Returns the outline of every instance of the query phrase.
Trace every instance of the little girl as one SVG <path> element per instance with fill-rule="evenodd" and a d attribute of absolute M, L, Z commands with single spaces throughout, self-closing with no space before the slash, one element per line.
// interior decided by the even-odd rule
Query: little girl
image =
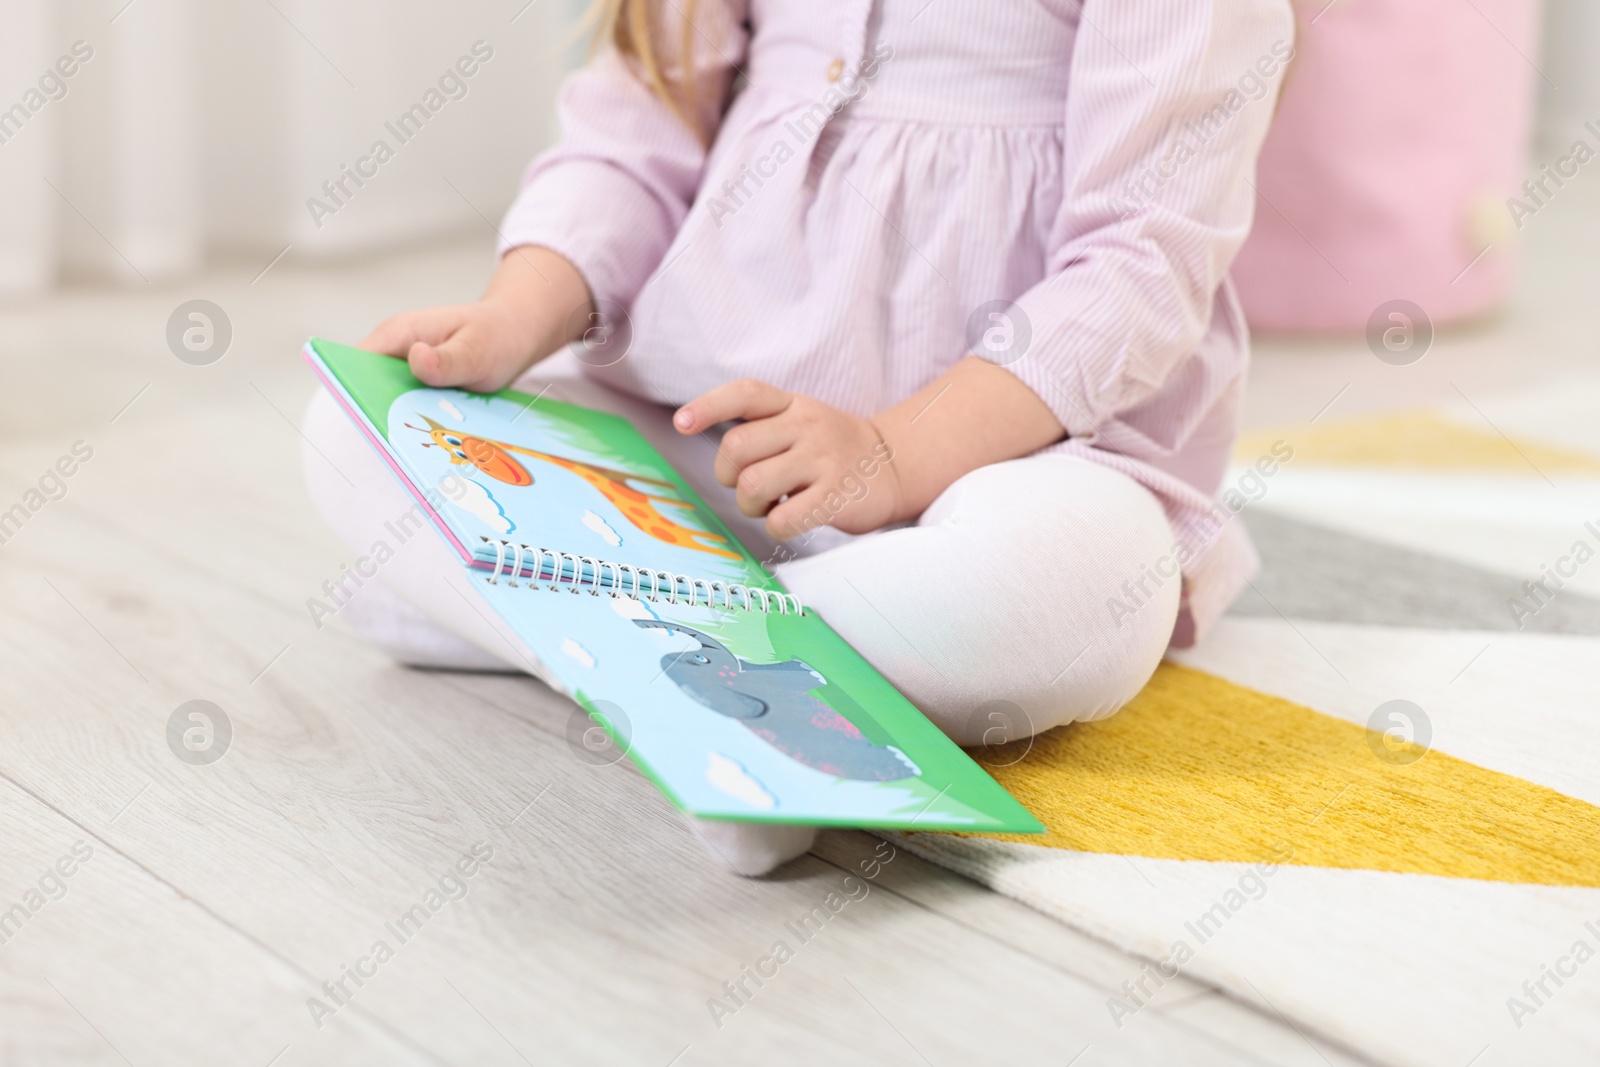
<path fill-rule="evenodd" d="M 1215 503 L 1236 430 L 1248 352 L 1247 330 L 1226 272 L 1252 221 L 1253 169 L 1294 33 L 1288 0 L 1047 0 L 1026 4 L 950 0 L 611 0 L 603 7 L 602 51 L 561 90 L 562 140 L 534 161 L 501 227 L 499 267 L 478 303 L 405 312 L 380 324 L 362 346 L 404 359 L 424 383 L 488 391 L 507 385 L 628 416 L 782 580 L 960 745 L 992 743 L 1114 713 L 1146 683 L 1169 644 L 1189 645 L 1229 603 L 1257 563 L 1246 536 Z M 356 629 L 406 663 L 511 670 L 502 637 L 442 540 L 417 538 L 345 614 Z M 367 545 L 410 501 L 325 393 L 308 414 L 307 474 L 319 508 L 352 545 Z M 696 831 L 737 871 L 759 875 L 810 848 L 811 829 L 696 822 Z"/>

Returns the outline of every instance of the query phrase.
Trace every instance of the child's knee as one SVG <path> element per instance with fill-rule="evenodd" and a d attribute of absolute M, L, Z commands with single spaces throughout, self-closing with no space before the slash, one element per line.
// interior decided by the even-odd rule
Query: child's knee
<path fill-rule="evenodd" d="M 1177 614 L 1181 578 L 1169 562 L 1174 541 L 1163 511 L 1151 495 L 1123 474 L 1071 457 L 1048 456 L 1004 464 L 969 475 L 913 529 L 887 532 L 783 568 L 784 581 L 826 617 L 865 657 L 950 737 L 963 746 L 990 745 L 1035 734 L 1067 722 L 1104 718 L 1130 701 L 1151 677 L 1169 642 Z"/>
<path fill-rule="evenodd" d="M 970 671 L 963 679 L 907 694 L 947 736 L 963 747 L 988 747 L 1035 735 L 1064 724 L 1102 719 L 1116 713 L 1137 695 L 1153 675 L 1167 644 L 1173 616 L 1167 614 L 1164 634 L 1157 619 L 1164 613 L 1151 611 L 1152 625 L 1135 634 L 1088 636 L 1084 645 L 1073 651 L 1066 646 L 1040 647 L 1019 640 L 982 649 L 983 669 Z"/>
<path fill-rule="evenodd" d="M 1034 526 L 1055 530 L 1054 551 L 1039 551 L 1030 579 L 1039 592 L 1032 641 L 1020 640 L 1012 643 L 1012 655 L 1035 660 L 1033 670 L 1014 670 L 1015 701 L 1031 718 L 1036 732 L 1062 723 L 1106 718 L 1130 701 L 1148 682 L 1169 645 L 1178 613 L 1182 586 L 1172 530 L 1157 499 L 1133 479 L 1102 465 L 1067 456 L 1046 456 L 1036 462 L 1058 503 L 1040 507 L 1032 517 Z"/>

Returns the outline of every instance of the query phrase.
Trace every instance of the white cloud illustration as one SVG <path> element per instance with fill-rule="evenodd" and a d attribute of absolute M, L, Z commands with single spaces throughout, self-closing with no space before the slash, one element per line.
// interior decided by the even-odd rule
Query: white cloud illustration
<path fill-rule="evenodd" d="M 614 547 L 622 544 L 622 538 L 604 518 L 591 510 L 586 510 L 582 517 L 583 524 L 598 535 L 608 544 Z"/>
<path fill-rule="evenodd" d="M 594 656 L 583 646 L 575 640 L 569 637 L 562 640 L 561 649 L 564 654 L 586 668 L 592 668 L 597 664 Z"/>
<path fill-rule="evenodd" d="M 488 489 L 470 478 L 460 477 L 459 499 L 450 498 L 450 504 L 476 517 L 496 534 L 506 534 L 515 528 L 515 524 L 507 518 L 503 509 Z"/>
<path fill-rule="evenodd" d="M 438 402 L 439 409 L 443 412 L 459 422 L 464 420 L 464 416 L 457 406 L 452 403 L 447 397 L 441 397 Z"/>
<path fill-rule="evenodd" d="M 625 618 L 632 619 L 654 619 L 658 618 L 647 605 L 630 597 L 623 596 L 611 599 L 611 607 L 618 614 Z M 653 627 L 645 632 L 657 632 Z"/>
<path fill-rule="evenodd" d="M 769 810 L 777 805 L 777 799 L 736 760 L 715 751 L 710 751 L 706 777 L 708 782 L 719 791 L 752 807 Z"/>

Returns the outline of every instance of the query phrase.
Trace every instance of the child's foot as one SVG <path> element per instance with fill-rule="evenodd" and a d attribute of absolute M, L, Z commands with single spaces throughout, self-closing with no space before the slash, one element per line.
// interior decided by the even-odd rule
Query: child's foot
<path fill-rule="evenodd" d="M 382 584 L 369 583 L 338 614 L 352 631 L 402 664 L 423 668 L 469 671 L 517 672 L 517 668 L 440 626 Z"/>
<path fill-rule="evenodd" d="M 817 829 L 811 826 L 746 823 L 699 819 L 691 816 L 686 820 L 709 852 L 734 871 L 747 877 L 759 877 L 804 854 L 812 847 Z"/>

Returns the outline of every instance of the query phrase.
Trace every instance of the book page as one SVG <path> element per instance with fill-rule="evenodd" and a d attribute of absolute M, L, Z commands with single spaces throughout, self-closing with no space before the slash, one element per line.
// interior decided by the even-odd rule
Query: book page
<path fill-rule="evenodd" d="M 476 578 L 489 603 L 511 624 L 549 672 L 611 733 L 618 746 L 681 807 L 701 817 L 932 830 L 1032 830 L 1038 823 L 813 613 L 799 616 L 717 608 L 542 586 Z"/>

